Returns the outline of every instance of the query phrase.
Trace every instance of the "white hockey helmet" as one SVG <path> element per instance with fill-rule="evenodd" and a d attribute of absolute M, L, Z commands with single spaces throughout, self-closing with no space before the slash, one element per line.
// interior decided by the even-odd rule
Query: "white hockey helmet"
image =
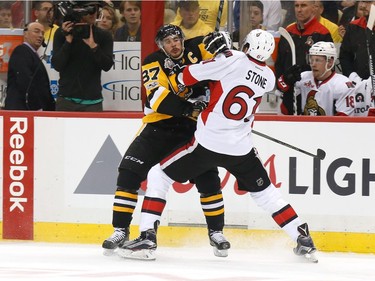
<path fill-rule="evenodd" d="M 273 52 L 275 48 L 275 42 L 274 38 L 272 34 L 266 31 L 259 29 L 254 29 L 246 36 L 244 40 L 241 49 L 243 50 L 248 49 L 244 52 L 248 54 L 253 58 L 259 61 L 266 61 L 270 57 Z"/>
<path fill-rule="evenodd" d="M 309 55 L 324 56 L 328 59 L 327 60 L 330 58 L 333 58 L 336 62 L 337 54 L 336 48 L 333 42 L 327 42 L 321 41 L 312 45 L 309 51 Z"/>

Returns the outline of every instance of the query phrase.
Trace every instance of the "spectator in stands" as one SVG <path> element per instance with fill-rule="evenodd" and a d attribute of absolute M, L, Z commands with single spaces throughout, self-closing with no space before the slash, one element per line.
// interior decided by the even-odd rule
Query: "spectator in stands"
<path fill-rule="evenodd" d="M 102 29 L 105 30 L 109 31 L 112 35 L 114 38 L 115 31 L 118 29 L 119 25 L 119 20 L 116 13 L 115 9 L 109 6 L 110 5 L 106 5 L 102 8 L 101 12 L 101 16 L 99 17 L 100 21 L 98 21 L 97 26 Z"/>
<path fill-rule="evenodd" d="M 322 15 L 324 11 L 324 6 L 322 2 L 323 1 L 317 0 L 315 2 L 315 9 L 316 7 L 315 15 L 319 22 L 329 30 L 334 43 L 340 43 L 342 42 L 342 38 L 339 33 L 339 28 L 336 24 L 325 18 Z"/>
<path fill-rule="evenodd" d="M 12 4 L 9 2 L 0 2 L 0 28 L 12 28 L 12 17 L 11 8 Z"/>
<path fill-rule="evenodd" d="M 44 26 L 45 33 L 44 34 L 44 39 L 46 43 L 47 43 L 54 40 L 53 39 L 55 33 L 59 26 L 55 24 L 54 23 L 54 15 L 53 2 L 51 1 L 38 1 L 34 2 L 34 14 L 36 18 L 36 21 L 40 23 Z"/>
<path fill-rule="evenodd" d="M 213 31 L 213 29 L 202 21 L 199 17 L 199 2 L 196 0 L 191 1 L 179 1 L 178 4 L 179 9 L 179 13 L 181 17 L 181 20 L 175 21 L 170 24 L 172 24 L 180 27 L 185 35 L 185 39 L 190 39 L 199 36 L 204 36 Z"/>
<path fill-rule="evenodd" d="M 121 1 L 119 9 L 122 16 L 123 16 L 124 24 L 123 26 L 116 30 L 114 37 L 114 41 L 126 41 L 137 42 L 141 41 L 141 1 Z"/>
<path fill-rule="evenodd" d="M 37 51 L 41 46 L 43 41 L 44 31 L 43 25 L 37 22 L 29 23 L 24 30 L 24 43 L 15 48 L 10 58 L 8 67 L 7 84 L 7 95 L 5 101 L 5 109 L 12 110 L 42 110 L 51 111 L 55 110 L 55 101 L 51 94 L 50 89 L 49 78 L 46 69 L 38 56 Z"/>
<path fill-rule="evenodd" d="M 295 7 L 296 22 L 288 26 L 287 30 L 290 34 L 295 44 L 296 62 L 303 72 L 311 69 L 305 60 L 311 46 L 316 42 L 323 41 L 333 42 L 332 38 L 328 29 L 318 22 L 318 21 L 315 17 L 315 10 L 314 1 L 301 1 L 294 1 Z M 286 70 L 292 66 L 292 53 L 290 47 L 285 38 L 281 37 L 280 39 L 277 58 L 275 65 L 276 77 L 279 77 L 284 74 Z M 297 113 L 301 115 L 301 108 L 297 101 L 295 102 L 292 94 L 283 95 L 281 107 L 281 114 L 294 114 L 296 111 L 295 107 L 297 107 Z M 278 82 L 278 87 L 280 86 Z"/>
<path fill-rule="evenodd" d="M 282 11 L 281 2 L 277 0 L 278 1 L 261 0 L 262 8 L 262 25 L 264 29 L 277 31 L 280 26 L 281 26 L 282 22 Z M 234 17 L 234 23 L 235 31 L 238 31 L 240 26 L 240 14 L 241 14 L 240 10 L 242 6 L 240 0 L 235 0 L 234 5 L 233 13 Z M 246 9 L 254 6 L 253 1 L 244 2 Z M 259 3 L 255 5 L 259 7 Z M 259 1 L 254 1 L 257 2 Z M 249 13 L 244 13 L 247 14 Z"/>
<path fill-rule="evenodd" d="M 350 22 L 346 30 L 340 49 L 340 54 L 339 56 L 343 74 L 349 77 L 352 72 L 356 72 L 361 79 L 366 79 L 370 76 L 369 67 L 369 60 L 366 46 L 367 42 L 366 30 L 367 22 L 367 18 L 369 15 L 370 9 L 372 4 L 375 4 L 375 1 L 360 1 L 359 5 L 359 9 L 361 9 L 363 16 L 356 20 Z M 375 40 L 374 36 L 371 36 L 370 46 L 372 54 L 375 54 Z"/>
<path fill-rule="evenodd" d="M 266 28 L 262 25 L 263 19 L 263 3 L 258 0 L 254 0 L 256 1 L 252 1 L 248 2 L 249 14 L 250 30 L 255 29 L 260 29 L 265 30 Z M 235 30 L 233 33 L 233 41 L 238 42 L 239 40 L 239 30 Z"/>
<path fill-rule="evenodd" d="M 249 12 L 251 27 L 251 29 L 261 29 L 266 30 L 266 27 L 262 25 L 263 21 L 264 7 L 261 1 L 257 0 L 255 1 L 251 1 L 250 3 Z"/>
<path fill-rule="evenodd" d="M 113 64 L 113 40 L 111 34 L 99 28 L 95 25 L 98 13 L 98 2 L 80 2 L 81 7 L 89 8 L 92 12 L 82 17 L 79 26 L 70 21 L 63 22 L 61 27 L 56 31 L 53 44 L 53 48 L 52 65 L 60 74 L 58 95 L 57 100 L 56 109 L 60 111 L 93 111 L 98 112 L 103 110 L 103 101 L 101 79 L 102 70 L 106 71 L 110 70 Z"/>
<path fill-rule="evenodd" d="M 199 18 L 205 23 L 213 30 L 215 30 L 220 2 L 222 1 L 218 0 L 206 0 L 208 1 L 199 0 Z M 227 22 L 227 19 L 228 1 L 224 0 L 224 2 L 221 19 L 220 24 L 220 28 L 226 27 L 225 26 Z M 177 13 L 174 22 L 182 20 L 181 16 L 179 12 L 179 8 L 177 8 Z M 183 2 L 187 0 L 180 0 L 176 3 L 178 7 L 179 2 Z"/>

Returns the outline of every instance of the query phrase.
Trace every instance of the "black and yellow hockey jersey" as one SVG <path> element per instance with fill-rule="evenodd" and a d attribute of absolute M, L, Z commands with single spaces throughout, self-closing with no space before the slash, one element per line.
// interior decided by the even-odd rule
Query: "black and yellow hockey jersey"
<path fill-rule="evenodd" d="M 176 79 L 176 75 L 173 69 L 176 64 L 181 68 L 186 65 L 198 63 L 203 60 L 210 59 L 213 55 L 204 49 L 204 45 L 202 41 L 204 37 L 201 36 L 185 41 L 185 45 L 184 53 L 181 59 L 174 60 L 169 57 L 161 50 L 155 52 L 146 57 L 142 65 L 142 74 L 143 84 L 146 90 L 147 98 L 144 109 L 143 123 L 151 123 L 175 117 L 181 117 L 183 112 L 183 108 L 186 108 L 186 101 L 195 90 L 194 95 L 201 90 L 203 92 L 203 88 L 197 87 L 193 89 L 177 83 Z"/>

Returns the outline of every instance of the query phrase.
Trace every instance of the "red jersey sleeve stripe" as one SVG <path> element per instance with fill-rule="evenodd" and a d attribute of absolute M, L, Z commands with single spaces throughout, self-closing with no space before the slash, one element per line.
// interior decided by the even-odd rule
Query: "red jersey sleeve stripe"
<path fill-rule="evenodd" d="M 199 81 L 192 76 L 190 72 L 189 66 L 187 67 L 183 70 L 183 81 L 185 85 L 189 86 L 195 84 Z"/>

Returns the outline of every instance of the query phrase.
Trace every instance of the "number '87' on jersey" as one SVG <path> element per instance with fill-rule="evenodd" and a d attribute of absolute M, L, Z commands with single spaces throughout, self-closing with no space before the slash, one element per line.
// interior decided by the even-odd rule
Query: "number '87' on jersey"
<path fill-rule="evenodd" d="M 209 105 L 199 116 L 195 137 L 200 144 L 206 148 L 216 152 L 231 155 L 243 155 L 248 153 L 253 147 L 251 136 L 251 126 L 254 118 L 254 114 L 258 107 L 264 94 L 273 90 L 275 83 L 275 77 L 273 71 L 263 62 L 257 61 L 240 51 L 231 50 L 217 55 L 214 59 L 202 62 L 198 64 L 188 66 L 183 73 L 183 81 L 185 85 L 192 85 L 200 81 L 210 80 L 210 98 Z"/>

